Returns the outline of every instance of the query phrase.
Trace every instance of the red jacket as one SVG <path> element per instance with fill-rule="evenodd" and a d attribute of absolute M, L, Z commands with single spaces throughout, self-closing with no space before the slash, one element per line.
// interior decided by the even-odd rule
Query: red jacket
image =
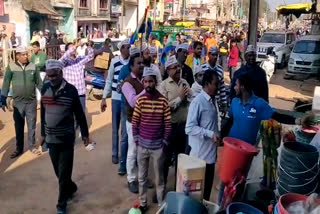
<path fill-rule="evenodd" d="M 232 67 L 236 67 L 238 62 L 239 55 L 239 51 L 237 47 L 238 46 L 233 46 L 230 51 L 229 54 L 229 60 L 228 65 Z"/>

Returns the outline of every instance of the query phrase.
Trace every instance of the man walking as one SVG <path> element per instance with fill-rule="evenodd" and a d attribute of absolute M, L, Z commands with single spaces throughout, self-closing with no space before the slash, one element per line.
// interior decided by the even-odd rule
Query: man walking
<path fill-rule="evenodd" d="M 118 83 L 119 85 L 118 78 L 121 69 L 124 65 L 128 64 L 129 58 L 130 42 L 128 38 L 119 44 L 119 47 L 121 55 L 114 57 L 111 61 L 110 68 L 109 66 L 108 76 L 106 80 L 106 84 L 104 90 L 103 98 L 101 104 L 101 111 L 104 112 L 107 106 L 106 101 L 107 96 L 112 92 L 112 135 L 112 164 L 119 164 L 119 155 L 118 157 L 119 149 L 119 128 L 121 122 L 121 147 L 122 149 L 122 144 L 127 144 L 127 135 L 125 123 L 126 122 L 124 117 L 121 117 L 124 113 L 121 108 L 121 94 L 117 91 Z M 125 151 L 121 150 L 120 156 L 122 160 L 125 155 Z"/>
<path fill-rule="evenodd" d="M 207 70 L 204 74 L 202 82 L 203 89 L 200 93 L 191 103 L 188 114 L 187 122 L 185 130 L 189 137 L 189 144 L 191 148 L 190 156 L 193 156 L 206 161 L 205 183 L 204 190 L 204 199 L 209 201 L 214 178 L 215 167 L 215 163 L 217 158 L 217 149 L 219 136 L 218 125 L 218 112 L 215 103 L 215 96 L 218 89 L 219 78 L 216 72 L 212 70 Z"/>
<path fill-rule="evenodd" d="M 122 86 L 121 90 L 125 98 L 126 102 L 127 119 L 126 124 L 127 131 L 128 137 L 128 143 L 127 166 L 127 172 L 128 186 L 129 190 L 133 193 L 138 193 L 139 189 L 138 188 L 138 182 L 137 171 L 138 173 L 137 164 L 137 147 L 135 143 L 133 138 L 132 125 L 132 118 L 134 107 L 135 107 L 137 98 L 143 93 L 144 93 L 143 89 L 143 85 L 141 81 L 142 77 L 143 69 L 143 61 L 140 55 L 133 54 L 130 58 L 129 64 L 129 68 L 131 72 L 129 76 L 125 80 Z"/>
<path fill-rule="evenodd" d="M 36 108 L 37 110 L 37 103 L 36 99 L 35 90 L 37 87 L 40 91 L 42 87 L 42 83 L 39 72 L 34 64 L 28 61 L 28 50 L 23 47 L 19 47 L 16 51 L 16 55 L 17 61 L 9 64 L 6 70 L 3 83 L 1 98 L 2 108 L 5 112 L 6 104 L 6 100 L 8 93 L 10 89 L 10 84 L 12 83 L 13 96 L 14 104 L 14 109 L 13 116 L 15 124 L 16 140 L 16 148 L 15 153 L 11 154 L 10 158 L 15 158 L 19 156 L 23 153 L 24 147 L 24 132 L 25 118 L 27 122 L 28 134 L 28 142 L 30 151 L 35 154 L 40 155 L 40 151 L 36 149 L 35 142 L 36 117 L 37 115 Z"/>
<path fill-rule="evenodd" d="M 205 60 L 201 55 L 203 47 L 203 43 L 199 42 L 200 41 L 196 41 L 193 43 L 193 47 L 194 51 L 192 54 L 188 55 L 186 61 L 186 65 L 188 65 L 193 71 L 193 72 L 204 63 L 205 63 Z"/>
<path fill-rule="evenodd" d="M 175 56 L 170 56 L 165 65 L 166 70 L 170 76 L 160 84 L 160 91 L 168 100 L 171 111 L 172 133 L 169 140 L 170 142 L 168 150 L 169 150 L 166 158 L 164 175 L 166 184 L 168 173 L 169 168 L 173 154 L 175 154 L 176 163 L 177 165 L 177 158 L 179 153 L 185 153 L 187 144 L 187 137 L 185 133 L 185 127 L 189 105 L 192 98 L 192 92 L 189 85 L 187 81 L 181 78 L 181 67 L 177 61 Z"/>
<path fill-rule="evenodd" d="M 49 82 L 44 85 L 41 92 L 42 96 L 41 105 L 41 137 L 42 135 L 41 145 L 46 142 L 49 149 L 49 153 L 55 173 L 59 181 L 59 194 L 57 206 L 57 214 L 66 214 L 67 201 L 70 199 L 77 190 L 77 186 L 71 179 L 72 175 L 74 154 L 75 131 L 74 126 L 74 117 L 75 117 L 80 126 L 82 138 L 86 147 L 89 143 L 89 133 L 86 118 L 80 102 L 79 96 L 76 88 L 65 80 L 62 72 L 64 65 L 61 61 L 49 59 L 46 64 L 46 71 Z"/>
<path fill-rule="evenodd" d="M 168 146 L 168 139 L 171 129 L 171 118 L 170 107 L 166 98 L 156 90 L 157 80 L 156 75 L 158 73 L 151 68 L 145 66 L 143 74 L 143 81 L 145 93 L 138 98 L 134 110 L 132 121 L 133 138 L 138 147 L 137 151 L 139 186 L 139 198 L 141 207 L 140 208 L 143 214 L 147 209 L 147 181 L 150 158 L 153 157 L 153 164 L 155 175 L 155 180 L 158 204 L 161 205 L 163 200 L 165 187 L 163 174 L 164 158 L 163 148 Z"/>

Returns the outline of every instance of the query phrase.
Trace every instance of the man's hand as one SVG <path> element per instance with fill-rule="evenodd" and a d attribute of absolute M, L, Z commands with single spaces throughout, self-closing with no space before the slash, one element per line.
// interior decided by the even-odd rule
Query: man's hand
<path fill-rule="evenodd" d="M 179 96 L 181 99 L 182 100 L 186 99 L 185 98 L 189 93 L 189 89 L 188 88 L 184 86 L 180 91 Z"/>
<path fill-rule="evenodd" d="M 7 101 L 7 97 L 3 96 L 1 96 L 1 102 L 2 106 L 1 107 L 4 112 L 6 112 L 7 104 L 6 99 Z"/>
<path fill-rule="evenodd" d="M 101 112 L 105 112 L 105 111 L 107 107 L 106 100 L 104 97 L 101 102 L 101 107 L 100 105 L 101 109 Z"/>
<path fill-rule="evenodd" d="M 40 146 L 42 146 L 45 142 L 45 137 L 44 136 L 40 136 L 39 141 Z"/>
<path fill-rule="evenodd" d="M 220 141 L 219 137 L 215 136 L 214 134 L 212 139 L 213 143 L 219 143 Z"/>

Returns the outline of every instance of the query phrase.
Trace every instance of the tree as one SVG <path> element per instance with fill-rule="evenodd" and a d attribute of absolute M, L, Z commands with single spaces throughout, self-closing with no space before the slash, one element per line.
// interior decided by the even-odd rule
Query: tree
<path fill-rule="evenodd" d="M 261 17 L 266 13 L 270 12 L 270 9 L 266 0 L 260 0 L 259 11 L 259 16 Z M 250 0 L 242 0 L 243 3 L 242 8 L 245 16 L 249 17 L 249 12 Z"/>

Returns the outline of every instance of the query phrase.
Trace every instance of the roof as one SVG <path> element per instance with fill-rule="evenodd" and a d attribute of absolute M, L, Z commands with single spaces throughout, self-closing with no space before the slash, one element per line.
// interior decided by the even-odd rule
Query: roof
<path fill-rule="evenodd" d="M 60 14 L 54 9 L 49 1 L 50 0 L 24 0 L 22 1 L 22 5 L 24 9 L 24 10 L 34 12 L 41 14 L 56 16 L 60 16 Z"/>
<path fill-rule="evenodd" d="M 276 9 L 278 12 L 278 13 L 286 16 L 292 14 L 293 14 L 297 17 L 301 17 L 299 16 L 303 13 L 310 13 L 312 8 L 312 3 L 310 2 L 306 3 L 301 3 L 297 4 L 283 5 L 277 7 Z"/>
<path fill-rule="evenodd" d="M 302 36 L 302 37 L 298 39 L 300 40 L 307 40 L 320 41 L 320 35 L 305 35 L 307 36 Z"/>

